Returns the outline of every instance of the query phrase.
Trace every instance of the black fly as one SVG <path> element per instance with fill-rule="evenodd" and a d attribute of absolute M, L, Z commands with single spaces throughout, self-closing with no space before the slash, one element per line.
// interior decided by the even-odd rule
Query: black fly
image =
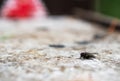
<path fill-rule="evenodd" d="M 89 60 L 95 58 L 95 55 L 93 55 L 98 53 L 91 53 L 87 52 L 83 52 L 81 53 L 80 54 L 80 59 L 85 59 Z"/>

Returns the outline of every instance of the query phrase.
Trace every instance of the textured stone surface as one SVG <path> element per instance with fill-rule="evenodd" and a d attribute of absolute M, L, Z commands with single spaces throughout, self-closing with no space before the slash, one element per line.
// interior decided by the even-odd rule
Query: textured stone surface
<path fill-rule="evenodd" d="M 95 26 L 80 20 L 75 20 L 67 17 L 65 18 L 60 18 L 50 19 L 52 18 L 41 20 L 21 21 L 17 23 L 13 23 L 12 21 L 1 20 L 0 23 L 1 32 L 0 39 L 0 81 L 119 81 L 120 79 L 120 38 L 119 33 L 115 33 L 108 36 L 105 39 L 93 40 L 96 33 L 105 32 L 102 30 L 98 30 Z M 88 60 L 79 59 L 80 55 L 83 52 L 97 53 L 96 57 L 94 59 Z M 49 47 L 50 44 L 65 45 L 65 47 L 61 48 L 57 48 Z M 90 41 L 90 43 L 86 44 L 77 44 L 76 41 Z M 19 27 L 14 27 L 17 26 Z"/>

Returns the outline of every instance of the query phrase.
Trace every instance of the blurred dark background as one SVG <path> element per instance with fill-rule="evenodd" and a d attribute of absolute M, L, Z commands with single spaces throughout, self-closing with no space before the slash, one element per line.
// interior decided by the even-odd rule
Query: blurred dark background
<path fill-rule="evenodd" d="M 94 3 L 93 5 L 94 1 L 92 0 L 43 0 L 45 3 L 49 11 L 52 15 L 63 14 L 72 14 L 72 11 L 76 8 L 82 8 L 88 10 L 93 10 L 93 7 Z"/>
<path fill-rule="evenodd" d="M 120 9 L 119 11 L 120 7 L 120 0 L 42 0 L 45 4 L 47 8 L 48 12 L 49 10 L 50 15 L 67 15 L 76 13 L 73 11 L 77 9 L 82 9 L 86 11 L 90 11 L 94 12 L 92 13 L 97 12 L 104 15 L 113 17 L 118 18 L 120 19 Z M 8 0 L 0 0 L 0 7 L 1 9 L 2 5 Z M 87 12 L 85 12 L 82 14 L 86 13 L 88 15 L 90 14 Z M 77 11 L 81 13 L 83 12 L 81 11 Z"/>
<path fill-rule="evenodd" d="M 42 0 L 44 3 L 50 15 L 71 15 L 77 17 L 75 18 L 80 18 L 88 21 L 93 22 L 107 26 L 109 26 L 113 20 L 118 19 L 120 19 L 120 0 Z M 6 0 L 0 0 L 0 7 L 1 9 L 3 4 L 4 6 L 5 1 L 8 1 Z M 120 27 L 120 22 L 118 25 L 119 29 Z M 97 15 L 96 13 L 97 11 Z M 111 18 L 108 18 L 109 17 Z"/>
<path fill-rule="evenodd" d="M 6 0 L 0 0 L 0 10 L 3 4 Z"/>
<path fill-rule="evenodd" d="M 72 11 L 75 10 L 73 9 L 77 7 L 82 8 L 88 10 L 93 10 L 93 2 L 95 1 L 91 0 L 42 0 L 45 4 L 48 10 L 51 15 L 59 15 L 63 14 L 61 15 L 66 14 L 72 14 Z M 1 8 L 5 1 L 8 1 L 6 0 L 0 0 L 0 8 Z"/>

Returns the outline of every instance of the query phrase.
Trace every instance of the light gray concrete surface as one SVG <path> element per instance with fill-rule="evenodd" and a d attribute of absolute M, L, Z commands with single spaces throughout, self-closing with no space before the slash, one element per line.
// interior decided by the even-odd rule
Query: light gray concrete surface
<path fill-rule="evenodd" d="M 93 38 L 94 34 L 99 33 L 104 33 L 105 31 L 101 29 L 96 28 L 95 25 L 90 24 L 85 22 L 81 20 L 77 20 L 72 18 L 66 17 L 54 17 L 56 18 L 40 19 L 42 20 L 38 19 L 27 20 L 15 22 L 1 19 L 0 22 L 0 76 L 0 81 L 120 81 L 120 37 L 119 33 L 114 33 L 108 36 L 104 39 L 96 40 L 98 41 L 93 41 L 86 45 L 79 45 L 74 42 L 79 41 L 89 41 L 93 40 Z M 80 53 L 85 51 L 88 52 L 94 53 L 98 53 L 95 59 L 90 60 L 86 60 L 78 59 L 80 57 Z M 61 44 L 65 45 L 65 48 L 59 48 L 61 49 L 53 48 L 49 47 L 49 44 Z"/>

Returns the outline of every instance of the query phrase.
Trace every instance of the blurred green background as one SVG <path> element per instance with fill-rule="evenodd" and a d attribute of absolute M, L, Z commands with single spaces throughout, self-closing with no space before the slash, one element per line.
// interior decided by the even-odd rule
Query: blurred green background
<path fill-rule="evenodd" d="M 96 0 L 95 8 L 97 12 L 99 12 L 105 15 L 106 15 L 118 18 L 120 19 L 120 0 Z"/>

